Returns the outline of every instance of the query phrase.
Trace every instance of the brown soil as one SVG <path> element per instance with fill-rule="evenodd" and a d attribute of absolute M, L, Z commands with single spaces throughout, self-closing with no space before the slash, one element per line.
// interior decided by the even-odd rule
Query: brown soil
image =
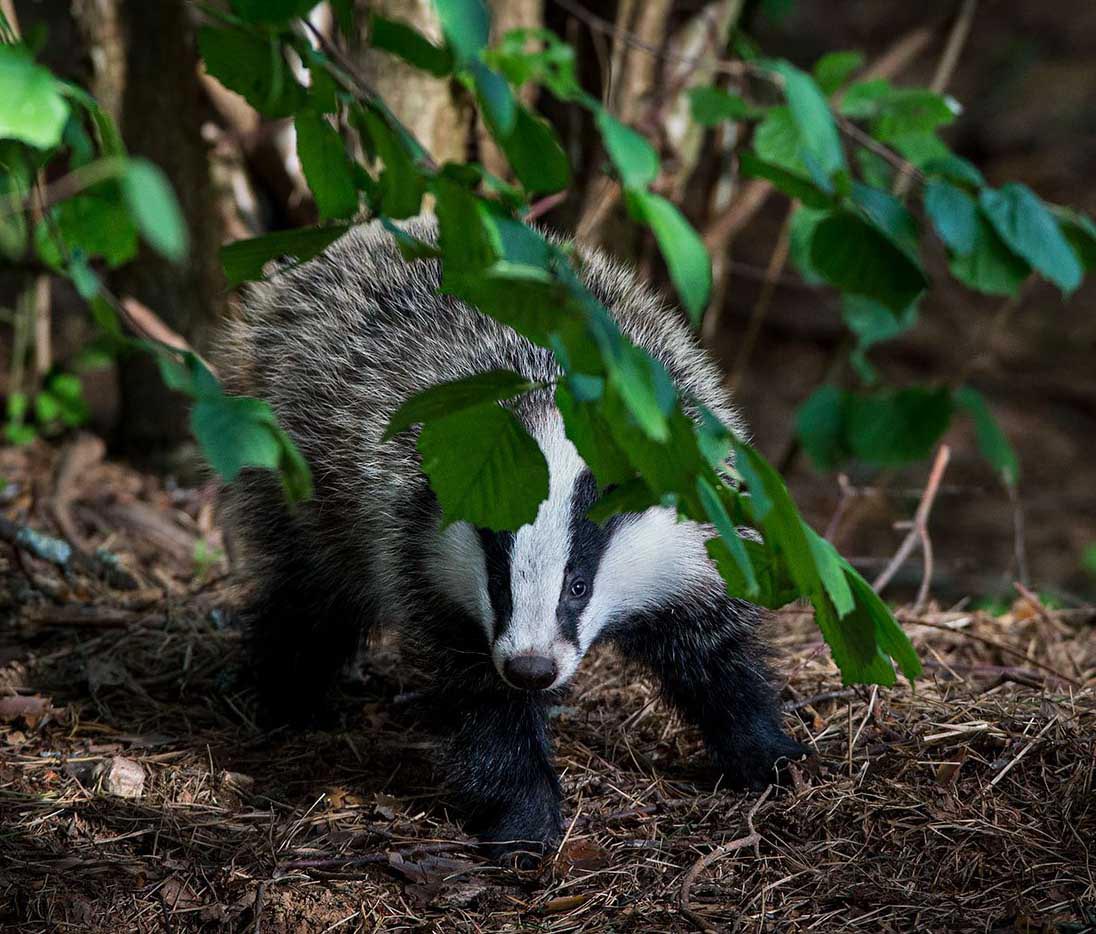
<path fill-rule="evenodd" d="M 794 772 L 794 787 L 765 798 L 720 791 L 707 772 L 697 738 L 656 702 L 651 684 L 626 676 L 608 651 L 587 662 L 555 724 L 569 827 L 565 844 L 535 871 L 521 874 L 491 865 L 468 843 L 429 764 L 434 739 L 414 711 L 415 677 L 386 643 L 374 651 L 364 697 L 345 700 L 345 726 L 328 731 L 263 733 L 253 724 L 253 701 L 236 679 L 240 639 L 226 612 L 231 602 L 222 558 L 195 571 L 194 542 L 221 545 L 206 492 L 174 489 L 113 463 L 95 463 L 58 487 L 57 452 L 43 445 L 0 452 L 4 517 L 54 535 L 58 514 L 94 547 L 109 548 L 121 567 L 62 568 L 0 543 L 0 928 L 13 931 L 201 931 L 464 930 L 1096 931 L 1096 612 L 1050 611 L 1022 600 L 1006 615 L 927 612 L 908 626 L 928 669 L 917 689 L 845 690 L 806 613 L 791 610 L 774 620 L 790 728 L 818 753 Z"/>

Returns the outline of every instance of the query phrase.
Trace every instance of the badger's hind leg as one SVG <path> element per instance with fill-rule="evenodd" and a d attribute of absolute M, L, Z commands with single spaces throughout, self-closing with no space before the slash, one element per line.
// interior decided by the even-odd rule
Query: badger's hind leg
<path fill-rule="evenodd" d="M 717 610 L 705 612 L 692 619 L 679 616 L 642 620 L 617 638 L 618 647 L 626 656 L 651 668 L 659 680 L 664 696 L 700 729 L 711 756 L 730 787 L 759 790 L 782 779 L 787 762 L 801 757 L 809 751 L 784 732 L 780 707 L 766 659 L 766 652 L 755 633 L 760 611 L 748 604 L 729 600 Z"/>
<path fill-rule="evenodd" d="M 307 569 L 298 567 L 270 577 L 257 595 L 241 614 L 246 639 L 248 672 L 258 691 L 263 720 L 274 723 L 313 723 L 327 712 L 331 691 L 344 667 L 355 660 L 367 627 L 361 611 L 311 577 Z"/>

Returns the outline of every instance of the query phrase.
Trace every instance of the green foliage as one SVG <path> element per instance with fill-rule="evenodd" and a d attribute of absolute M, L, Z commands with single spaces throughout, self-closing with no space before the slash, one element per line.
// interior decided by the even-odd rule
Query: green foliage
<path fill-rule="evenodd" d="M 358 209 L 358 195 L 350 162 L 340 135 L 323 115 L 304 110 L 296 115 L 295 122 L 297 137 L 297 150 L 303 172 L 314 197 L 321 220 L 340 219 L 352 216 Z"/>
<path fill-rule="evenodd" d="M 983 456 L 998 473 L 1007 486 L 1015 487 L 1019 479 L 1019 464 L 1017 455 L 1010 442 L 991 412 L 983 396 L 972 387 L 964 386 L 957 390 L 954 395 L 955 404 L 967 412 L 973 420 L 978 446 Z"/>
<path fill-rule="evenodd" d="M 846 292 L 875 299 L 896 313 L 910 305 L 926 287 L 927 281 L 918 264 L 901 248 L 895 244 L 895 236 L 889 236 L 857 214 L 843 210 L 829 214 L 816 225 L 811 241 L 810 260 L 811 268 L 827 281 Z"/>
<path fill-rule="evenodd" d="M 170 185 L 160 169 L 147 161 L 140 159 L 130 159 L 121 177 L 122 192 L 131 215 L 142 235 L 153 248 L 170 260 L 178 263 L 185 257 L 188 246 L 188 235 L 182 214 Z"/>
<path fill-rule="evenodd" d="M 486 403 L 459 410 L 427 422 L 419 435 L 418 448 L 422 456 L 422 465 L 441 506 L 446 522 L 462 519 L 481 527 L 497 530 L 514 529 L 533 521 L 540 504 L 548 496 L 549 478 L 548 467 L 540 448 L 513 414 L 495 403 Z"/>
<path fill-rule="evenodd" d="M 504 401 L 532 389 L 534 385 L 520 375 L 509 370 L 500 369 L 477 374 L 458 380 L 439 384 L 413 397 L 400 406 L 391 417 L 384 438 L 386 440 L 416 423 L 439 419 L 450 414 L 487 403 Z"/>
<path fill-rule="evenodd" d="M 1020 183 L 1009 183 L 999 190 L 983 189 L 980 194 L 979 203 L 985 215 L 1007 247 L 1065 292 L 1071 292 L 1079 286 L 1083 273 L 1081 264 L 1051 212 L 1030 189 Z"/>
<path fill-rule="evenodd" d="M 833 95 L 864 63 L 864 55 L 858 51 L 835 51 L 822 56 L 815 64 L 812 70 L 814 78 L 822 92 L 827 95 Z"/>
<path fill-rule="evenodd" d="M 8 444 L 28 444 L 40 435 L 47 436 L 56 434 L 67 428 L 78 427 L 86 423 L 90 413 L 83 396 L 83 386 L 78 376 L 72 373 L 54 371 L 48 375 L 42 387 L 30 397 L 25 393 L 17 392 L 8 394 L 6 406 L 6 420 L 3 427 L 3 435 Z"/>
<path fill-rule="evenodd" d="M 221 248 L 220 257 L 229 287 L 235 287 L 245 282 L 262 278 L 264 264 L 281 259 L 299 263 L 307 261 L 320 253 L 350 229 L 348 224 L 281 231 L 251 239 L 238 241 Z"/>
<path fill-rule="evenodd" d="M 372 47 L 397 55 L 411 65 L 438 77 L 444 76 L 450 73 L 453 67 L 452 56 L 447 48 L 440 48 L 436 46 L 415 29 L 404 23 L 373 14 L 370 20 L 370 43 Z"/>
<path fill-rule="evenodd" d="M 712 86 L 699 86 L 689 89 L 690 111 L 693 119 L 698 123 L 705 126 L 714 126 L 726 120 L 741 120 L 755 116 L 756 111 L 740 96 Z"/>
<path fill-rule="evenodd" d="M 254 32 L 239 28 L 202 27 L 198 35 L 198 44 L 206 70 L 226 87 L 240 94 L 258 111 L 269 117 L 283 117 L 291 115 L 303 106 L 307 92 L 293 77 L 275 37 L 263 32 Z"/>
<path fill-rule="evenodd" d="M 289 502 L 294 503 L 312 496 L 311 477 L 306 463 L 286 433 L 278 424 L 274 412 L 265 401 L 247 397 L 226 395 L 213 375 L 201 360 L 191 353 L 183 353 L 181 361 L 161 347 L 150 347 L 157 357 L 165 384 L 194 400 L 190 418 L 191 428 L 206 458 L 215 471 L 227 482 L 234 481 L 245 468 L 263 468 L 279 471 Z"/>
<path fill-rule="evenodd" d="M 968 256 L 974 251 L 978 217 L 978 207 L 976 201 L 963 189 L 942 178 L 928 178 L 924 191 L 924 206 L 938 236 L 957 255 Z"/>
<path fill-rule="evenodd" d="M 846 169 L 845 158 L 833 114 L 825 97 L 813 78 L 806 73 L 786 62 L 778 62 L 774 69 L 783 77 L 785 94 L 793 122 L 799 133 L 800 152 L 812 175 L 824 188 L 834 173 Z"/>
<path fill-rule="evenodd" d="M 48 149 L 59 144 L 69 112 L 60 84 L 47 69 L 37 65 L 25 49 L 12 45 L 0 45 L 0 138 L 17 140 L 39 149 Z"/>

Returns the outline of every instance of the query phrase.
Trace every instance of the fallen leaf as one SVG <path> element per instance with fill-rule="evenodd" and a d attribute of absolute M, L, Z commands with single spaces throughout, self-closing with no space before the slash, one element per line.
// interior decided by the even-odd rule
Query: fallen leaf
<path fill-rule="evenodd" d="M 579 838 L 570 840 L 564 845 L 560 852 L 560 861 L 567 870 L 573 869 L 590 870 L 602 868 L 609 862 L 609 853 L 592 838 Z"/>
<path fill-rule="evenodd" d="M 30 729 L 36 729 L 38 725 L 47 719 L 53 711 L 51 699 L 37 695 L 29 696 L 14 695 L 0 698 L 0 721 L 11 722 L 21 721 Z"/>
<path fill-rule="evenodd" d="M 544 913 L 560 913 L 570 911 L 581 906 L 589 900 L 590 896 L 584 894 L 582 895 L 576 895 L 556 897 L 548 901 L 541 909 Z"/>
<path fill-rule="evenodd" d="M 409 881 L 420 884 L 428 884 L 442 881 L 455 874 L 471 868 L 473 864 L 469 861 L 444 857 L 428 856 L 416 861 L 406 860 L 402 854 L 393 851 L 388 854 L 389 866 Z"/>

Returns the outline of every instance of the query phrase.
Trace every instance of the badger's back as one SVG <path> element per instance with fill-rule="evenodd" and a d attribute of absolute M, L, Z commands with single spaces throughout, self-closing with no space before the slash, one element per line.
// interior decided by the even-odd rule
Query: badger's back
<path fill-rule="evenodd" d="M 496 368 L 510 368 L 535 381 L 549 381 L 559 373 L 551 353 L 450 296 L 439 294 L 440 268 L 436 261 L 405 262 L 387 231 L 376 223 L 357 227 L 314 260 L 282 271 L 249 291 L 241 316 L 226 329 L 216 358 L 228 391 L 266 399 L 306 458 L 313 473 L 315 496 L 291 515 L 285 509 L 278 483 L 266 472 L 247 472 L 226 496 L 227 520 L 251 575 L 284 573 L 278 562 L 289 551 L 308 560 L 312 573 L 325 575 L 333 586 L 398 613 L 399 587 L 385 571 L 411 534 L 426 535 L 433 520 L 431 494 L 421 472 L 412 432 L 384 443 L 380 440 L 390 415 L 403 400 L 437 383 Z M 593 252 L 583 254 L 585 283 L 618 320 L 623 334 L 661 360 L 677 384 L 741 431 L 716 371 L 682 320 L 628 270 Z M 431 220 L 411 222 L 409 232 L 428 241 L 437 236 Z"/>

